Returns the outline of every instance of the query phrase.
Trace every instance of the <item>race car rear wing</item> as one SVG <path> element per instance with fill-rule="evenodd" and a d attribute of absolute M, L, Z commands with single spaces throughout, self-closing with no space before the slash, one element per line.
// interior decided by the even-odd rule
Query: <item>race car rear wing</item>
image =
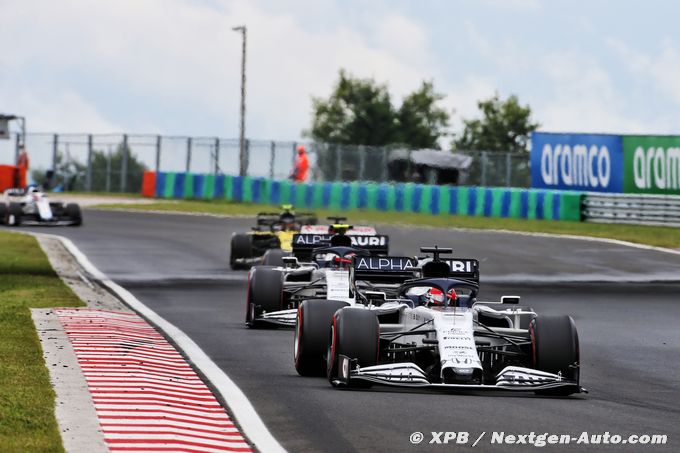
<path fill-rule="evenodd" d="M 460 258 L 442 259 L 435 261 L 427 261 L 411 257 L 371 257 L 355 256 L 353 260 L 351 271 L 352 281 L 362 281 L 392 283 L 401 283 L 409 279 L 424 277 L 436 278 L 447 277 L 474 281 L 479 283 L 479 262 L 475 259 Z"/>
<path fill-rule="evenodd" d="M 422 277 L 446 277 L 469 280 L 479 283 L 479 263 L 477 259 L 463 258 L 441 258 L 436 261 L 420 261 Z M 448 269 L 442 265 L 446 264 Z"/>
<path fill-rule="evenodd" d="M 361 281 L 387 283 L 395 283 L 400 284 L 407 280 L 412 279 L 417 277 L 419 272 L 419 264 L 418 260 L 412 257 L 396 257 L 354 256 L 350 273 L 350 278 L 352 282 Z"/>
<path fill-rule="evenodd" d="M 259 212 L 257 215 L 257 226 L 260 227 L 264 226 L 266 227 L 270 227 L 281 220 L 281 213 L 271 212 Z M 294 216 L 295 222 L 301 225 L 315 225 L 318 220 L 315 213 L 311 212 L 296 212 L 290 211 L 290 215 Z"/>
<path fill-rule="evenodd" d="M 479 284 L 479 263 L 477 259 L 463 258 L 442 258 L 441 255 L 453 253 L 453 249 L 448 247 L 440 247 L 436 246 L 425 246 L 420 248 L 421 252 L 431 254 L 431 258 L 426 257 L 420 258 L 421 276 L 425 278 L 444 278 L 448 277 L 473 281 Z"/>
<path fill-rule="evenodd" d="M 333 245 L 334 238 L 339 237 L 328 234 L 310 234 L 300 233 L 294 235 L 292 241 L 292 250 L 294 255 L 301 261 L 307 261 L 311 260 L 314 249 Z M 339 245 L 349 246 L 368 251 L 373 255 L 386 255 L 389 250 L 389 237 L 385 235 L 375 235 L 371 236 L 365 235 L 356 236 L 344 235 L 342 241 L 350 241 Z"/>
<path fill-rule="evenodd" d="M 279 221 L 279 213 L 273 213 L 261 212 L 257 214 L 256 222 L 258 227 L 263 226 L 270 226 Z"/>
<path fill-rule="evenodd" d="M 25 188 L 9 188 L 4 191 L 4 195 L 6 196 L 13 197 L 17 197 L 26 195 L 27 191 Z"/>
<path fill-rule="evenodd" d="M 314 225 L 302 225 L 299 233 L 306 234 L 335 234 L 333 225 L 345 225 L 350 227 L 345 231 L 345 235 L 356 236 L 354 235 L 374 236 L 378 234 L 374 227 L 365 225 L 352 225 L 335 223 L 330 225 L 312 224 Z M 340 217 L 333 217 L 332 220 L 344 219 Z"/>
<path fill-rule="evenodd" d="M 313 212 L 298 212 L 295 217 L 297 222 L 301 224 L 302 225 L 313 225 L 317 224 L 318 220 L 317 215 Z"/>

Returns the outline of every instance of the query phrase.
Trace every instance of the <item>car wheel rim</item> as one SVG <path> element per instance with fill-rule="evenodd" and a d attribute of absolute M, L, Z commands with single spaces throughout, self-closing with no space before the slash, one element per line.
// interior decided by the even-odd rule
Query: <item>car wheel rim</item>
<path fill-rule="evenodd" d="M 298 362 L 299 358 L 300 339 L 301 335 L 302 323 L 302 317 L 300 311 L 298 311 L 298 314 L 294 339 L 294 358 L 296 363 Z"/>
<path fill-rule="evenodd" d="M 329 377 L 332 377 L 332 373 L 334 365 L 335 359 L 334 355 L 336 347 L 335 322 L 335 317 L 331 326 L 331 340 L 329 343 L 327 354 L 327 372 Z"/>

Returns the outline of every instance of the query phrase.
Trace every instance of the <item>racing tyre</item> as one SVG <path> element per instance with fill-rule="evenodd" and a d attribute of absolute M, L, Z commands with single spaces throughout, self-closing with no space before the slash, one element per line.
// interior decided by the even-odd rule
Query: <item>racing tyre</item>
<path fill-rule="evenodd" d="M 292 256 L 292 253 L 281 249 L 270 249 L 265 252 L 262 260 L 262 264 L 265 265 L 277 267 L 284 267 L 283 257 Z"/>
<path fill-rule="evenodd" d="M 10 225 L 19 226 L 21 223 L 21 219 L 23 212 L 21 204 L 14 202 L 10 202 L 7 210 L 7 214 L 5 224 Z"/>
<path fill-rule="evenodd" d="M 252 239 L 248 234 L 234 234 L 231 239 L 231 243 L 230 264 L 232 269 L 245 269 L 250 266 L 236 262 L 236 259 L 245 258 L 252 258 L 253 254 Z"/>
<path fill-rule="evenodd" d="M 78 226 L 82 225 L 82 217 L 81 210 L 79 205 L 74 203 L 70 203 L 65 206 L 64 212 L 67 218 L 73 222 L 71 226 Z"/>
<path fill-rule="evenodd" d="M 326 372 L 326 361 L 324 356 L 328 351 L 329 331 L 331 322 L 336 311 L 348 305 L 346 302 L 330 300 L 314 299 L 302 301 L 298 309 L 295 329 L 294 348 L 294 361 L 297 372 L 302 376 L 324 376 Z"/>
<path fill-rule="evenodd" d="M 246 324 L 250 327 L 257 327 L 257 318 L 264 312 L 269 312 L 281 310 L 283 301 L 283 276 L 281 272 L 269 267 L 258 266 L 251 269 L 248 280 L 247 297 Z"/>
<path fill-rule="evenodd" d="M 535 369 L 555 374 L 560 373 L 564 378 L 574 381 L 577 385 L 579 381 L 579 344 L 577 331 L 573 320 L 570 316 L 562 315 L 539 315 L 532 320 L 529 329 L 532 345 L 532 355 L 533 365 Z M 573 387 L 543 390 L 536 391 L 537 394 L 544 395 L 565 396 L 578 391 L 578 385 Z"/>
<path fill-rule="evenodd" d="M 0 224 L 2 224 L 6 223 L 7 211 L 7 206 L 4 202 L 0 202 Z"/>
<path fill-rule="evenodd" d="M 348 307 L 337 311 L 333 317 L 330 332 L 330 340 L 327 355 L 327 376 L 331 384 L 335 386 L 338 375 L 339 356 L 344 355 L 355 361 L 359 367 L 375 366 L 378 360 L 379 348 L 379 323 L 376 315 L 371 311 L 364 308 L 354 307 Z M 350 380 L 348 384 L 352 387 L 370 387 L 370 383 L 363 381 L 354 382 Z"/>

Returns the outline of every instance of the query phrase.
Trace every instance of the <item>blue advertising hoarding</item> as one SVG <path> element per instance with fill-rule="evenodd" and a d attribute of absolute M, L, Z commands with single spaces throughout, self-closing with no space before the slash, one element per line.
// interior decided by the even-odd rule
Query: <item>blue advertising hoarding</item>
<path fill-rule="evenodd" d="M 531 167 L 532 187 L 537 188 L 602 192 L 623 192 L 624 161 L 622 139 L 621 135 L 552 133 L 536 132 L 532 134 Z"/>

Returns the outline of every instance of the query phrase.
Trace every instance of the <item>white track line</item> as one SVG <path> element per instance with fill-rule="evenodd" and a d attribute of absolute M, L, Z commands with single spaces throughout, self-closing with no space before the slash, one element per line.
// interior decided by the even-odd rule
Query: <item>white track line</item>
<path fill-rule="evenodd" d="M 64 246 L 74 257 L 83 268 L 95 279 L 108 288 L 129 306 L 151 322 L 165 333 L 186 355 L 194 366 L 202 372 L 215 388 L 230 409 L 243 432 L 258 450 L 265 453 L 274 452 L 286 452 L 269 431 L 246 396 L 240 389 L 207 355 L 198 345 L 181 330 L 164 319 L 140 301 L 131 293 L 110 279 L 92 264 L 88 258 L 82 253 L 72 241 L 67 238 L 56 235 L 44 235 L 53 237 L 61 241 Z"/>

